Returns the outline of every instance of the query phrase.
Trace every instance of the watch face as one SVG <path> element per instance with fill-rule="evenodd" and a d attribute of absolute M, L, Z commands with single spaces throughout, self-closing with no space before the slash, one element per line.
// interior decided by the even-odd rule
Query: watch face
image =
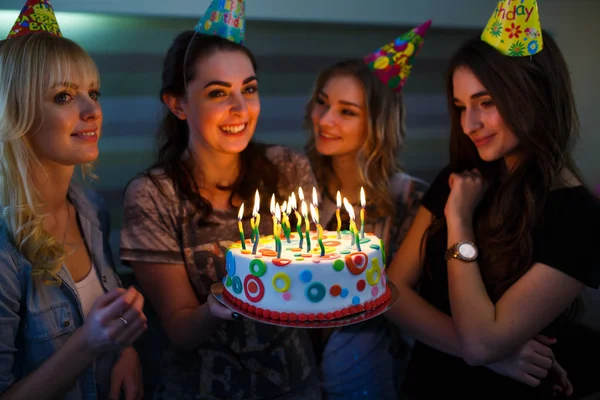
<path fill-rule="evenodd" d="M 468 243 L 463 243 L 458 247 L 458 251 L 461 256 L 467 259 L 474 259 L 477 255 L 477 251 L 475 247 Z"/>

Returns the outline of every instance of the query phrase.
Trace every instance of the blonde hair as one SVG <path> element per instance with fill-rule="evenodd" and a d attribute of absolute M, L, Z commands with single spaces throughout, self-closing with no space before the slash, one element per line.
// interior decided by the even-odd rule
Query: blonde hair
<path fill-rule="evenodd" d="M 0 205 L 2 212 L 1 217 L 8 229 L 9 238 L 20 252 L 32 263 L 32 275 L 41 275 L 45 282 L 61 282 L 57 274 L 65 260 L 65 248 L 54 237 L 44 230 L 42 224 L 44 216 L 39 212 L 39 206 L 44 202 L 35 188 L 32 180 L 31 167 L 40 165 L 37 157 L 29 143 L 27 135 L 36 131 L 44 124 L 41 118 L 41 107 L 44 97 L 51 88 L 70 82 L 75 78 L 93 82 L 99 86 L 99 73 L 93 60 L 81 47 L 69 39 L 56 37 L 45 33 L 37 33 L 8 39 L 0 43 Z M 91 171 L 91 165 L 82 165 L 82 171 L 84 176 Z"/>
<path fill-rule="evenodd" d="M 368 68 L 362 59 L 354 59 L 337 63 L 324 70 L 319 76 L 315 84 L 311 98 L 306 107 L 304 121 L 304 127 L 312 133 L 304 148 L 311 162 L 319 187 L 327 188 L 331 180 L 339 180 L 335 175 L 333 170 L 330 156 L 324 156 L 319 154 L 316 149 L 311 116 L 319 95 L 326 83 L 332 78 L 338 76 L 350 76 L 356 78 L 362 85 L 364 90 L 367 121 L 367 138 L 359 150 L 357 159 L 358 165 L 357 172 L 360 185 L 364 186 L 369 202 L 375 206 L 368 216 L 376 218 L 392 215 L 396 212 L 395 202 L 390 192 L 389 181 L 392 176 L 401 170 L 397 157 L 404 145 L 405 135 L 404 106 L 401 92 L 395 92 L 384 85 Z"/>

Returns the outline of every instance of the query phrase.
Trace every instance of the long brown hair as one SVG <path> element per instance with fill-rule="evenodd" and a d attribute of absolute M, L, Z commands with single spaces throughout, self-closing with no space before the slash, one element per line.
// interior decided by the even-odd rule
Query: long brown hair
<path fill-rule="evenodd" d="M 305 109 L 304 126 L 311 134 L 305 148 L 317 180 L 319 187 L 327 189 L 330 182 L 338 179 L 334 173 L 330 156 L 323 156 L 318 153 L 315 146 L 315 139 L 312 129 L 311 115 L 322 89 L 330 79 L 337 76 L 350 76 L 356 78 L 364 88 L 367 122 L 367 138 L 359 151 L 357 160 L 358 164 L 357 172 L 361 186 L 364 186 L 371 207 L 368 215 L 372 217 L 391 215 L 395 213 L 395 202 L 390 192 L 389 179 L 396 173 L 401 170 L 396 157 L 403 147 L 406 134 L 404 118 L 405 114 L 403 100 L 401 92 L 395 92 L 384 85 L 375 74 L 370 71 L 363 59 L 352 59 L 334 64 L 323 71 L 317 79 L 310 99 Z"/>
<path fill-rule="evenodd" d="M 446 78 L 447 98 L 451 122 L 450 155 L 451 169 L 456 172 L 476 168 L 480 170 L 490 187 L 476 214 L 476 239 L 482 255 L 480 262 L 483 277 L 490 294 L 496 300 L 529 269 L 533 261 L 533 248 L 532 229 L 541 219 L 548 194 L 564 168 L 568 169 L 583 182 L 570 154 L 573 141 L 579 134 L 579 124 L 567 64 L 558 46 L 549 34 L 544 33 L 544 50 L 530 57 L 506 57 L 477 37 L 463 45 L 453 57 L 448 68 Z M 460 119 L 460 110 L 454 105 L 453 84 L 453 74 L 459 68 L 468 68 L 489 92 L 504 122 L 519 140 L 519 160 L 509 177 L 503 161 L 485 162 L 479 156 L 473 143 L 463 132 Z"/>
<path fill-rule="evenodd" d="M 200 214 L 200 225 L 205 224 L 212 211 L 212 204 L 200 195 L 196 181 L 188 167 L 182 162 L 182 158 L 188 147 L 189 139 L 189 129 L 186 121 L 176 117 L 165 105 L 164 114 L 158 132 L 158 153 L 157 162 L 144 174 L 149 177 L 160 190 L 162 186 L 158 181 L 162 176 L 153 175 L 153 169 L 162 169 L 164 173 L 173 183 L 175 191 L 180 199 L 189 201 Z M 196 65 L 200 60 L 217 52 L 241 52 L 249 58 L 255 71 L 257 70 L 256 60 L 248 48 L 218 36 L 200 34 L 193 31 L 185 31 L 177 36 L 168 50 L 163 61 L 162 82 L 160 93 L 160 100 L 166 93 L 184 98 L 187 88 L 187 84 L 195 79 Z M 266 151 L 269 146 L 251 141 L 240 155 L 240 172 L 235 182 L 230 187 L 219 187 L 219 189 L 231 191 L 229 202 L 233 208 L 233 198 L 238 197 L 250 204 L 253 200 L 254 191 L 261 186 L 268 193 L 278 193 L 277 189 L 285 178 L 279 173 L 264 173 L 268 171 L 279 171 L 266 156 Z"/>

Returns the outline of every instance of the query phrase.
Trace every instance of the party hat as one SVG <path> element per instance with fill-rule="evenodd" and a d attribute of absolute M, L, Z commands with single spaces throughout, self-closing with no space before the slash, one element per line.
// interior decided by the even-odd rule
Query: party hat
<path fill-rule="evenodd" d="M 400 91 L 404 85 L 411 71 L 415 58 L 419 51 L 423 43 L 425 35 L 431 24 L 431 20 L 429 20 L 382 47 L 380 49 L 364 58 L 370 70 L 374 72 L 384 84 L 396 91 Z"/>
<path fill-rule="evenodd" d="M 14 37 L 32 33 L 46 32 L 54 36 L 62 37 L 62 35 L 53 10 L 49 0 L 27 0 L 16 22 L 9 33 L 7 39 Z"/>
<path fill-rule="evenodd" d="M 245 37 L 245 0 L 212 0 L 209 7 L 194 29 L 196 32 L 210 35 L 219 36 L 239 44 L 243 45 Z"/>
<path fill-rule="evenodd" d="M 505 55 L 514 57 L 523 56 L 529 56 L 540 52 L 543 48 L 543 42 L 537 2 L 536 0 L 503 0 L 499 1 L 486 27 L 481 35 L 481 39 Z"/>

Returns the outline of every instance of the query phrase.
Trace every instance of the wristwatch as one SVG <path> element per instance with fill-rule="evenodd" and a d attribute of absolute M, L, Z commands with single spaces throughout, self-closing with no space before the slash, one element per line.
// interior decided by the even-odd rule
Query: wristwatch
<path fill-rule="evenodd" d="M 473 242 L 464 241 L 456 243 L 447 249 L 445 256 L 446 260 L 448 260 L 451 258 L 458 259 L 467 262 L 472 262 L 476 260 L 478 256 L 478 252 L 477 248 Z"/>

